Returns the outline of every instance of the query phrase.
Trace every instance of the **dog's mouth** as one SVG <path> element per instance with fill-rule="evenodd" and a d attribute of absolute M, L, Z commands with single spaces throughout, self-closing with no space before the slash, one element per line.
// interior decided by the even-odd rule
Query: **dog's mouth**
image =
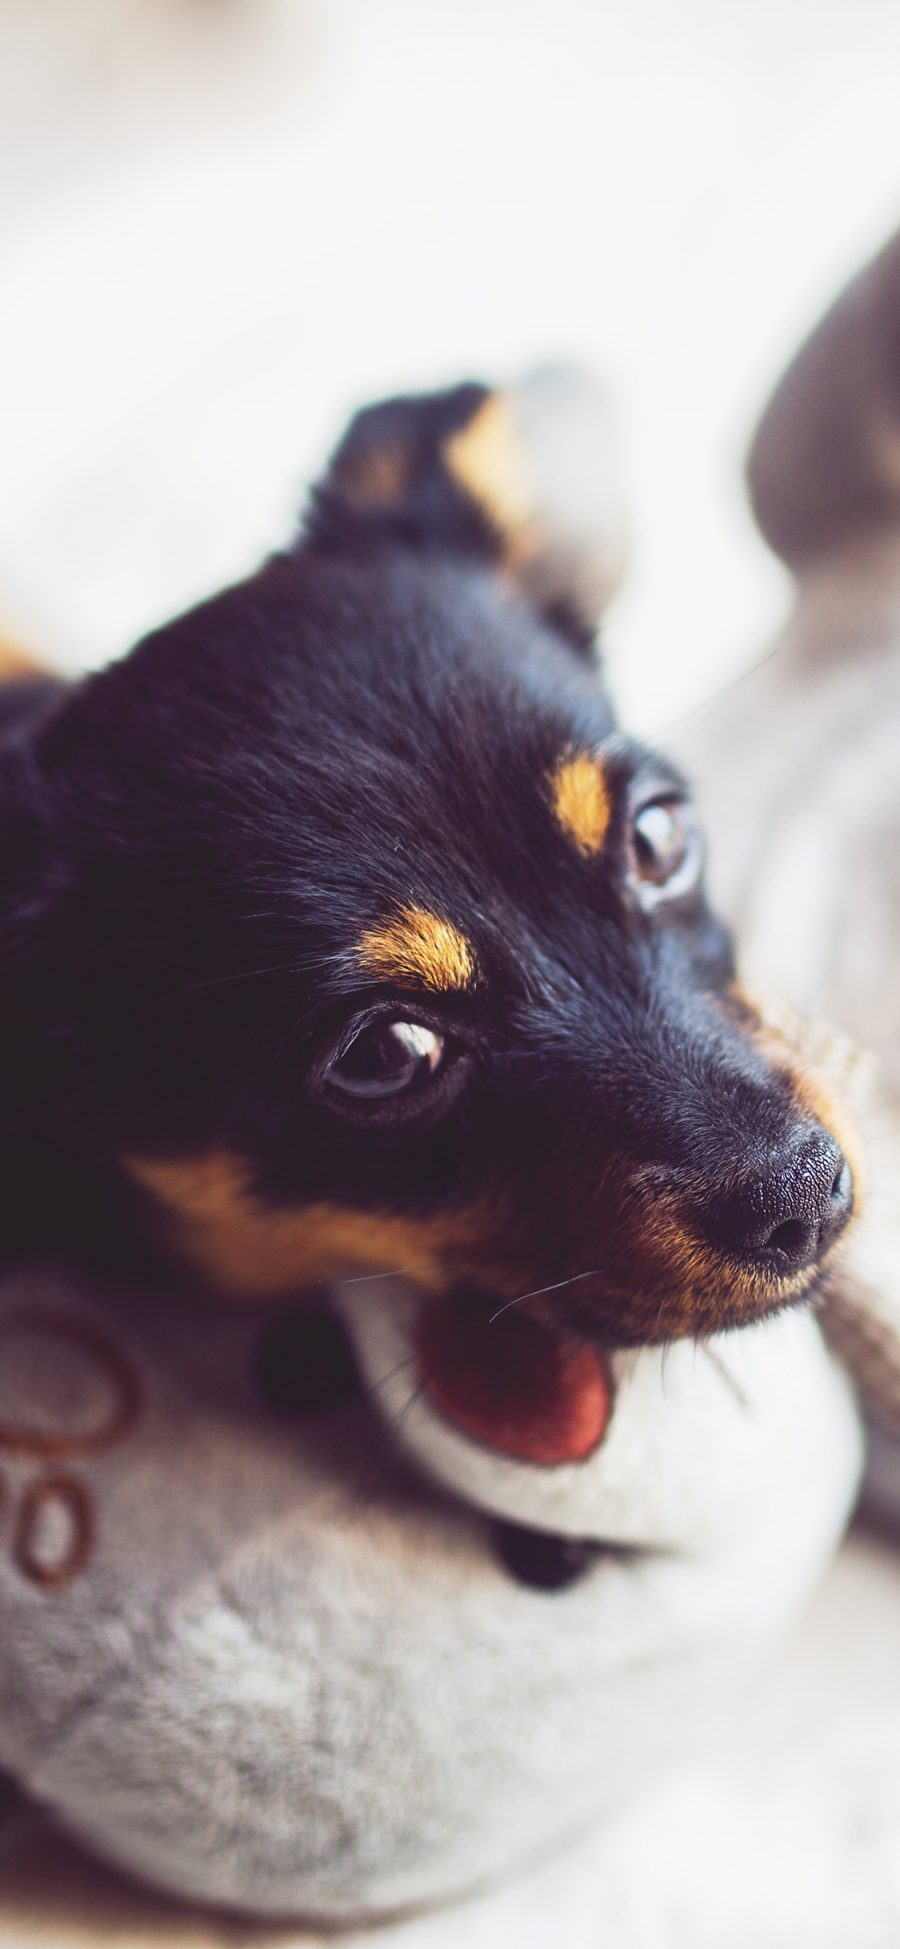
<path fill-rule="evenodd" d="M 840 1140 L 823 1117 L 805 1113 L 785 1122 L 776 1143 L 765 1144 L 751 1132 L 745 1143 L 731 1142 L 732 1155 L 693 1170 L 672 1162 L 637 1163 L 623 1153 L 602 1158 L 581 1195 L 573 1185 L 562 1186 L 556 1210 L 542 1185 L 533 1185 L 533 1200 L 503 1198 L 458 1250 L 447 1254 L 440 1283 L 444 1291 L 456 1280 L 487 1321 L 501 1321 L 517 1311 L 608 1351 L 700 1338 L 747 1325 L 813 1297 L 833 1263 L 860 1204 L 861 1169 L 842 1127 Z"/>
<path fill-rule="evenodd" d="M 779 1311 L 812 1300 L 821 1289 L 832 1264 L 836 1243 L 795 1268 L 778 1250 L 750 1265 L 725 1249 L 677 1230 L 670 1237 L 657 1219 L 639 1238 L 636 1250 L 627 1238 L 605 1266 L 587 1264 L 570 1271 L 550 1269 L 546 1278 L 526 1280 L 511 1273 L 473 1268 L 443 1287 L 444 1298 L 485 1337 L 523 1317 L 573 1342 L 606 1352 L 665 1344 L 682 1339 L 702 1339 L 759 1321 Z"/>
<path fill-rule="evenodd" d="M 486 1447 L 522 1461 L 549 1466 L 585 1460 L 600 1445 L 612 1411 L 613 1385 L 608 1361 L 596 1346 L 538 1318 L 512 1303 L 500 1306 L 479 1288 L 465 1286 L 424 1307 L 418 1325 L 417 1350 L 423 1388 L 445 1418 Z"/>

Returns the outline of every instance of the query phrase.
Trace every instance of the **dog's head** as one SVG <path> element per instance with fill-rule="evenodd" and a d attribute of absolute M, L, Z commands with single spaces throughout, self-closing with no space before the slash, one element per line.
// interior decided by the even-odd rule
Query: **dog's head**
<path fill-rule="evenodd" d="M 171 1250 L 217 1288 L 272 1295 L 321 1278 L 402 1268 L 428 1286 L 474 1283 L 504 1302 L 549 1286 L 544 1304 L 617 1345 L 721 1327 L 804 1293 L 851 1210 L 853 1182 L 828 1111 L 735 989 L 730 945 L 703 898 L 702 845 L 685 784 L 667 763 L 619 733 L 590 647 L 611 574 L 605 482 L 583 465 L 595 437 L 593 397 L 576 383 L 548 377 L 510 396 L 475 387 L 377 406 L 355 420 L 314 500 L 299 546 L 143 642 L 128 658 L 53 701 L 7 756 L 6 1119 L 65 1166 L 124 1181 Z"/>

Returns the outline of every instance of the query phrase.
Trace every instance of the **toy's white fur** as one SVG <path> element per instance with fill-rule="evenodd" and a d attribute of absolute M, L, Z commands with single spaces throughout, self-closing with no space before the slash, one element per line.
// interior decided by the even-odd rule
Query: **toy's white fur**
<path fill-rule="evenodd" d="M 61 1588 L 36 1585 L 11 1544 L 23 1498 L 46 1464 L 22 1453 L 2 1458 L 7 1543 L 0 1557 L 0 1763 L 91 1846 L 167 1889 L 270 1914 L 369 1915 L 444 1898 L 527 1860 L 598 1815 L 616 1814 L 640 1786 L 702 1744 L 736 1685 L 813 1587 L 839 1535 L 857 1474 L 858 1436 L 846 1388 L 808 1316 L 784 1316 L 723 1356 L 751 1383 L 748 1406 L 688 1348 L 666 1375 L 656 1352 L 631 1357 L 619 1391 L 607 1497 L 603 1448 L 588 1466 L 592 1534 L 611 1529 L 651 1548 L 631 1561 L 603 1556 L 572 1589 L 552 1596 L 519 1586 L 498 1563 L 487 1522 L 404 1471 L 373 1413 L 360 1405 L 308 1424 L 279 1423 L 257 1398 L 253 1377 L 259 1318 L 193 1316 L 162 1301 L 135 1314 L 43 1275 L 0 1288 L 0 1339 L 7 1332 L 0 1423 L 34 1419 L 77 1440 L 63 1467 L 91 1495 L 97 1528 L 88 1562 Z M 97 1454 L 78 1455 L 77 1431 L 107 1414 L 111 1367 L 88 1352 L 74 1359 L 70 1323 L 87 1321 L 133 1373 L 142 1406 L 133 1427 Z M 63 1507 L 34 1539 L 39 1561 L 66 1553 Z M 35 1321 L 26 1345 L 20 1326 L 23 1308 Z"/>
<path fill-rule="evenodd" d="M 425 1472 L 476 1506 L 527 1526 L 619 1546 L 688 1553 L 693 1559 L 747 1551 L 752 1530 L 770 1528 L 772 1502 L 782 1489 L 787 1456 L 802 1439 L 808 1406 L 815 1426 L 822 1372 L 816 1332 L 800 1314 L 787 1314 L 738 1333 L 615 1354 L 610 1361 L 615 1399 L 610 1422 L 598 1449 L 584 1461 L 549 1467 L 533 1466 L 485 1448 L 443 1417 L 431 1400 L 415 1350 L 421 1301 L 412 1290 L 379 1280 L 361 1298 L 359 1285 L 346 1288 L 342 1309 L 375 1403 L 394 1437 Z"/>

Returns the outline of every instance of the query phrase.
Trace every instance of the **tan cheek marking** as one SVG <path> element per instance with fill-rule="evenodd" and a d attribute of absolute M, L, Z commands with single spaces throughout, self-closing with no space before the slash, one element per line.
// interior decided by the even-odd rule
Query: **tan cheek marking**
<path fill-rule="evenodd" d="M 687 1186 L 677 1191 L 646 1177 L 627 1154 L 615 1152 L 570 1162 L 569 1182 L 543 1210 L 555 1212 L 556 1239 L 571 1238 L 577 1224 L 580 1258 L 597 1271 L 597 1288 L 590 1282 L 533 1296 L 528 1309 L 549 1324 L 564 1318 L 571 1303 L 591 1314 L 606 1345 L 636 1345 L 721 1330 L 735 1323 L 747 1323 L 801 1293 L 812 1282 L 812 1270 L 790 1279 L 774 1280 L 727 1261 L 721 1252 L 697 1235 L 686 1207 Z M 559 1279 L 564 1266 L 552 1274 L 534 1254 L 546 1279 Z M 539 1284 L 532 1271 L 529 1287 Z"/>
<path fill-rule="evenodd" d="M 0 683 L 31 680 L 46 677 L 49 673 L 31 657 L 5 638 L 0 638 Z"/>
<path fill-rule="evenodd" d="M 464 989 L 474 981 L 476 973 L 475 959 L 469 943 L 454 925 L 413 904 L 382 926 L 368 930 L 357 944 L 356 957 L 361 967 L 376 978 L 401 983 L 416 983 L 440 991 Z"/>
<path fill-rule="evenodd" d="M 554 815 L 560 827 L 572 841 L 579 852 L 586 856 L 595 855 L 601 850 L 608 830 L 611 813 L 610 798 L 602 766 L 598 758 L 586 753 L 569 755 L 560 762 L 549 778 Z"/>
<path fill-rule="evenodd" d="M 812 1267 L 788 1278 L 772 1279 L 752 1270 L 742 1272 L 723 1263 L 722 1255 L 698 1241 L 685 1227 L 679 1206 L 654 1196 L 624 1227 L 616 1243 L 612 1269 L 617 1285 L 630 1296 L 619 1312 L 632 1343 L 642 1340 L 653 1342 L 718 1331 L 736 1324 L 749 1323 L 782 1304 L 802 1296 L 814 1279 Z"/>
<path fill-rule="evenodd" d="M 509 543 L 523 540 L 534 521 L 537 510 L 536 488 L 526 464 L 511 402 L 501 393 L 491 395 L 467 424 L 447 441 L 443 453 L 449 472 L 463 491 L 478 503 L 498 531 Z"/>
<path fill-rule="evenodd" d="M 336 1278 L 359 1270 L 415 1269 L 416 1283 L 440 1289 L 443 1274 L 442 1255 L 448 1250 L 461 1251 L 482 1222 L 474 1209 L 428 1219 L 352 1209 L 321 1202 L 291 1209 L 273 1209 L 263 1204 L 250 1189 L 250 1169 L 242 1159 L 228 1152 L 212 1152 L 198 1157 L 166 1159 L 134 1157 L 124 1160 L 129 1175 L 159 1203 L 167 1218 L 172 1243 L 211 1284 L 234 1296 L 267 1297 L 298 1288 L 316 1279 Z"/>

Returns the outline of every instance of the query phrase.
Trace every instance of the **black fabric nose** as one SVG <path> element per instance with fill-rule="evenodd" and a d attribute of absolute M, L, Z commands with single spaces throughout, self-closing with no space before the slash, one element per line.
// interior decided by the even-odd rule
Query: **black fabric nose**
<path fill-rule="evenodd" d="M 815 1262 L 840 1235 L 853 1209 L 853 1181 L 850 1167 L 838 1144 L 826 1131 L 817 1128 L 767 1162 L 767 1168 L 732 1180 L 705 1203 L 704 1215 L 710 1234 L 725 1248 L 777 1273 L 796 1272 Z"/>

